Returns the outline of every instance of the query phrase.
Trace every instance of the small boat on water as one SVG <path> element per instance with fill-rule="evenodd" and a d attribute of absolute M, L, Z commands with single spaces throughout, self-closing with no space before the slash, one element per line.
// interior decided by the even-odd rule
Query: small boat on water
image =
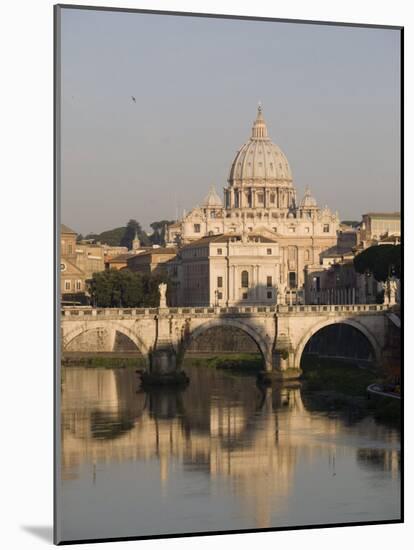
<path fill-rule="evenodd" d="M 367 389 L 368 393 L 373 395 L 392 398 L 401 400 L 400 386 L 388 384 L 370 384 Z"/>

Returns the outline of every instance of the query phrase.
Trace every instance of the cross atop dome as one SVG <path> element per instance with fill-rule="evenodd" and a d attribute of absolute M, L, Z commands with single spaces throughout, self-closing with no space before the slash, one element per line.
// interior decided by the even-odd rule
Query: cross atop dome
<path fill-rule="evenodd" d="M 268 137 L 266 124 L 263 117 L 263 112 L 262 114 L 263 109 L 261 101 L 259 100 L 257 110 L 257 116 L 252 129 L 252 139 L 269 139 Z"/>

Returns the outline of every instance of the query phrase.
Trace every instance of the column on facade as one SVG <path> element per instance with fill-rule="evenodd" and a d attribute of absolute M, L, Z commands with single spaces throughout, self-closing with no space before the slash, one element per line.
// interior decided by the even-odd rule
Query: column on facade
<path fill-rule="evenodd" d="M 234 265 L 230 267 L 232 272 L 231 275 L 231 282 L 232 280 L 231 289 L 231 298 L 234 303 L 236 299 L 236 268 Z"/>
<path fill-rule="evenodd" d="M 259 265 L 256 265 L 256 297 L 259 301 L 260 299 L 260 275 L 259 271 L 260 269 Z"/>

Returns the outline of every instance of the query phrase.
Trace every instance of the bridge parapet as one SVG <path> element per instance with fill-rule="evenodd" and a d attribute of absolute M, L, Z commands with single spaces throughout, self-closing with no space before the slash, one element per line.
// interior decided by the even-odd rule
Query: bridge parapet
<path fill-rule="evenodd" d="M 309 314 L 312 316 L 323 315 L 327 313 L 342 314 L 356 314 L 358 315 L 366 313 L 372 314 L 378 312 L 388 311 L 388 306 L 381 304 L 352 304 L 348 305 L 296 305 L 292 306 L 282 305 L 277 306 L 277 313 L 282 314 Z"/>
<path fill-rule="evenodd" d="M 61 311 L 62 315 L 65 319 L 83 317 L 126 318 L 147 316 L 152 317 L 159 315 L 184 316 L 220 316 L 243 315 L 263 315 L 288 314 L 304 314 L 317 315 L 329 313 L 342 314 L 354 313 L 358 314 L 388 311 L 390 306 L 382 304 L 351 304 L 347 305 L 294 305 L 258 306 L 220 307 L 183 307 L 161 308 L 98 308 L 64 307 Z"/>

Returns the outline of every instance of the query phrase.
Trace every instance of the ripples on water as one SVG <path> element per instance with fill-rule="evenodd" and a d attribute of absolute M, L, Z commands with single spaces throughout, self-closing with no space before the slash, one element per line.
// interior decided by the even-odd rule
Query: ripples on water
<path fill-rule="evenodd" d="M 370 416 L 356 423 L 327 413 L 313 411 L 303 402 L 299 383 L 279 388 L 259 388 L 254 376 L 242 376 L 198 366 L 186 368 L 191 380 L 190 385 L 182 391 L 164 389 L 147 393 L 141 390 L 134 369 L 100 369 L 76 367 L 65 367 L 62 388 L 62 482 L 61 487 L 62 531 L 64 540 L 151 535 L 216 530 L 249 529 L 314 524 L 398 519 L 400 515 L 399 431 L 377 424 Z"/>

